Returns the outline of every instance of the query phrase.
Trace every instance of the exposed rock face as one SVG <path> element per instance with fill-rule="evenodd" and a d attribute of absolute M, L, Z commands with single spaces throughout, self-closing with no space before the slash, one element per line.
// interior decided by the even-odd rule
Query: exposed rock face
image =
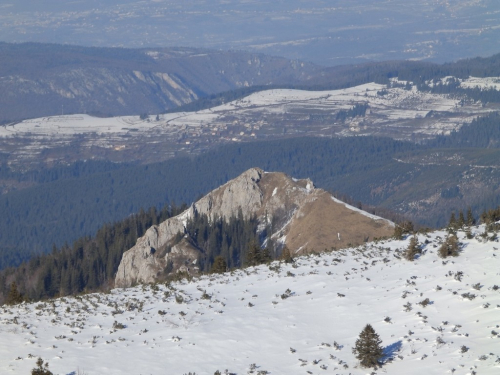
<path fill-rule="evenodd" d="M 343 248 L 349 245 L 358 245 L 377 237 L 388 236 L 393 233 L 393 223 L 381 218 L 370 215 L 338 201 L 322 189 L 316 189 L 309 179 L 295 180 L 282 173 L 266 173 L 257 168 L 253 168 L 203 197 L 182 214 L 149 228 L 144 236 L 139 239 L 134 247 L 124 253 L 115 280 L 115 286 L 124 287 L 143 282 L 153 282 L 161 275 L 172 271 L 183 270 L 194 274 L 198 271 L 197 264 L 203 253 L 186 237 L 179 241 L 179 237 L 184 234 L 186 222 L 196 214 L 207 215 L 210 219 L 223 218 L 228 221 L 232 217 L 241 213 L 245 219 L 255 216 L 263 228 L 268 223 L 274 223 L 272 238 L 276 243 L 278 252 L 285 244 L 294 254 Z"/>

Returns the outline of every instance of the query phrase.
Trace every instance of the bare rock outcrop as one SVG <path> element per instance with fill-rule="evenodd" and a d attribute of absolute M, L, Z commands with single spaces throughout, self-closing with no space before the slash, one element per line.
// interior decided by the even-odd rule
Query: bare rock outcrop
<path fill-rule="evenodd" d="M 115 280 L 115 287 L 126 287 L 138 283 L 153 282 L 163 275 L 180 270 L 192 273 L 199 272 L 198 266 L 204 255 L 203 250 L 199 248 L 185 235 L 186 222 L 197 215 L 206 215 L 211 221 L 221 218 L 228 221 L 233 217 L 240 215 L 244 218 L 256 217 L 260 224 L 258 228 L 264 228 L 273 222 L 273 232 L 270 237 L 276 244 L 277 253 L 285 244 L 294 254 L 343 248 L 349 245 L 359 245 L 376 237 L 389 236 L 393 231 L 393 223 L 381 218 L 368 214 L 335 199 L 328 193 L 321 189 L 316 189 L 309 179 L 297 180 L 279 172 L 267 173 L 258 168 L 252 168 L 203 197 L 181 214 L 149 228 L 143 237 L 139 239 L 134 247 L 124 253 Z"/>

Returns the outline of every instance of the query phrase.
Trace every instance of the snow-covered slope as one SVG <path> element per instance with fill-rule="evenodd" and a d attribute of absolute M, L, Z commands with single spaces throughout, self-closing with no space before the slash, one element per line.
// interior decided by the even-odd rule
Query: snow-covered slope
<path fill-rule="evenodd" d="M 484 106 L 479 102 L 461 97 L 418 91 L 415 85 L 411 90 L 372 83 L 343 89 L 322 91 L 311 91 L 284 89 L 264 90 L 219 106 L 194 112 L 182 112 L 150 116 L 141 120 L 138 116 L 126 116 L 110 118 L 97 118 L 82 114 L 38 118 L 0 126 L 0 150 L 9 154 L 9 162 L 15 164 L 38 163 L 46 157 L 50 163 L 56 160 L 67 163 L 69 154 L 83 160 L 104 157 L 109 160 L 155 162 L 173 157 L 179 152 L 197 152 L 225 143 L 300 136 L 340 137 L 358 135 L 369 135 L 384 136 L 405 140 L 425 140 L 440 134 L 448 134 L 477 117 L 498 110 L 500 105 L 493 103 Z M 495 87 L 498 77 L 472 78 L 462 81 L 463 87 Z M 367 106 L 364 113 L 355 117 L 349 116 L 341 120 L 342 111 L 348 111 L 357 105 Z M 394 79 L 392 83 L 401 85 L 407 82 Z"/>
<path fill-rule="evenodd" d="M 275 263 L 219 275 L 203 276 L 190 282 L 141 286 L 128 289 L 116 289 L 108 294 L 92 294 L 0 309 L 0 373 L 26 374 L 34 367 L 38 355 L 48 361 L 54 374 L 76 374 L 79 368 L 87 374 L 183 374 L 191 371 L 197 374 L 212 374 L 217 370 L 238 374 L 256 373 L 285 374 L 364 374 L 373 371 L 360 368 L 351 350 L 360 332 L 368 322 L 372 325 L 383 341 L 387 356 L 385 365 L 374 372 L 380 374 L 500 374 L 500 289 L 500 252 L 496 241 L 485 242 L 479 235 L 484 232 L 484 227 L 473 228 L 476 238 L 468 240 L 463 232 L 458 233 L 463 248 L 459 257 L 443 259 L 437 257 L 437 249 L 447 233 L 437 232 L 417 236 L 425 251 L 412 263 L 401 258 L 401 251 L 407 248 L 409 239 L 384 241 L 342 251 L 298 258 L 293 265 Z M 430 303 L 425 307 L 418 303 L 428 299 Z"/>

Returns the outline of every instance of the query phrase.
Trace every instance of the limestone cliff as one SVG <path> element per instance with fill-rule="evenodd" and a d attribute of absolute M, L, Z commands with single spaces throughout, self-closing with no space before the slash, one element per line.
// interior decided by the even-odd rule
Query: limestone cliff
<path fill-rule="evenodd" d="M 393 233 L 393 224 L 387 220 L 362 212 L 335 199 L 322 189 L 316 189 L 309 179 L 297 180 L 278 172 L 267 173 L 257 168 L 253 168 L 209 193 L 180 215 L 169 219 L 148 229 L 145 235 L 139 239 L 134 247 L 124 253 L 115 280 L 115 286 L 124 287 L 143 282 L 152 282 L 166 273 L 181 270 L 196 274 L 199 260 L 203 257 L 203 251 L 192 244 L 187 236 L 179 240 L 184 234 L 186 222 L 196 214 L 207 215 L 210 219 L 221 218 L 227 220 L 241 212 L 244 218 L 256 216 L 263 229 L 270 222 L 274 223 L 272 238 L 276 243 L 278 253 L 285 244 L 294 254 L 342 248 L 351 245 L 361 244 L 376 237 L 388 236 Z"/>

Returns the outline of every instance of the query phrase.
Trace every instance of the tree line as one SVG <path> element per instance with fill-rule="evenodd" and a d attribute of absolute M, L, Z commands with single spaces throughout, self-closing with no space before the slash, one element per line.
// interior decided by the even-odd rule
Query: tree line
<path fill-rule="evenodd" d="M 50 253 L 33 256 L 16 268 L 11 267 L 0 271 L 0 301 L 4 301 L 8 296 L 13 294 L 12 284 L 15 283 L 17 292 L 27 300 L 38 300 L 52 297 L 77 294 L 86 291 L 93 291 L 104 290 L 113 285 L 115 275 L 122 257 L 123 252 L 134 246 L 138 238 L 142 236 L 148 228 L 182 212 L 188 207 L 184 204 L 180 206 L 172 204 L 164 206 L 160 211 L 153 207 L 147 210 L 141 210 L 136 214 L 130 215 L 126 219 L 105 225 L 92 237 L 86 236 L 79 238 L 71 245 L 65 244 L 59 247 L 53 245 Z"/>

